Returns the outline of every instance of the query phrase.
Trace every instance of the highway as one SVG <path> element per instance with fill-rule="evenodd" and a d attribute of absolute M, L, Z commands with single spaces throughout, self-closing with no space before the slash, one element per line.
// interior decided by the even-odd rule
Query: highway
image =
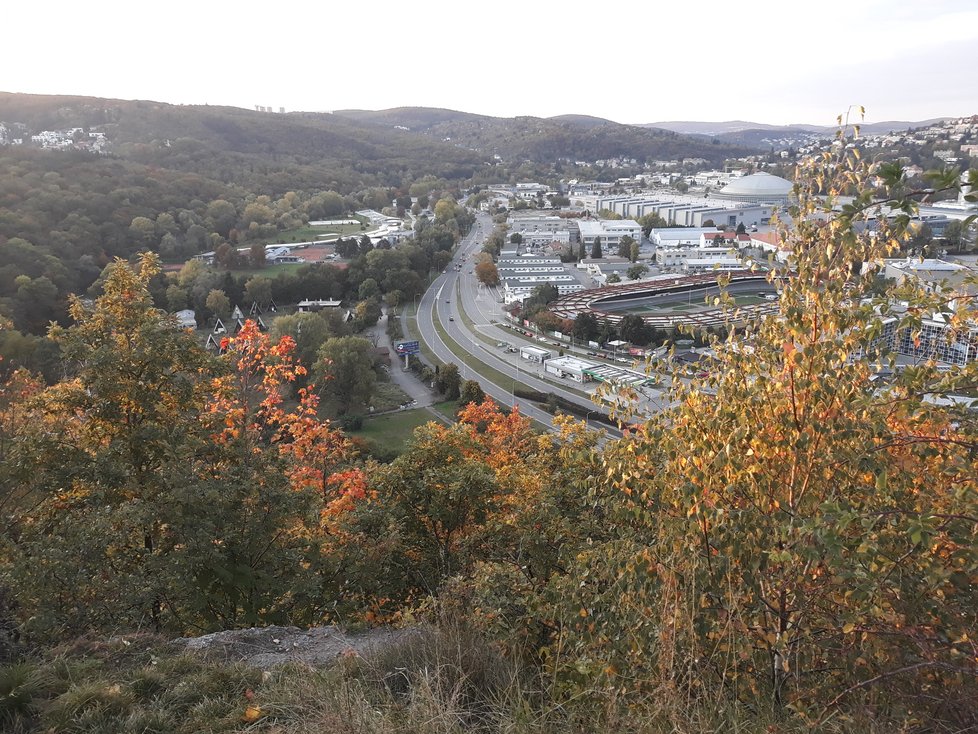
<path fill-rule="evenodd" d="M 480 286 L 474 274 L 470 274 L 474 264 L 473 256 L 479 252 L 492 227 L 491 217 L 478 213 L 476 223 L 460 244 L 452 263 L 433 283 L 421 298 L 418 311 L 418 327 L 421 339 L 441 361 L 457 363 L 464 379 L 476 377 L 447 346 L 435 329 L 436 317 L 449 336 L 464 350 L 515 382 L 536 390 L 553 393 L 582 406 L 585 411 L 599 412 L 597 406 L 588 399 L 534 376 L 541 366 L 522 361 L 515 354 L 513 364 L 505 353 L 486 346 L 462 319 L 457 294 L 461 293 L 465 310 L 481 332 L 498 342 L 512 339 L 512 332 L 488 324 L 495 312 L 496 298 L 493 291 Z M 501 405 L 519 405 L 520 412 L 552 428 L 552 416 L 529 401 L 521 401 L 513 396 L 513 382 L 501 385 L 478 373 L 478 379 L 484 391 Z M 613 436 L 620 436 L 620 431 L 601 427 Z M 456 263 L 462 264 L 460 270 L 453 269 Z"/>

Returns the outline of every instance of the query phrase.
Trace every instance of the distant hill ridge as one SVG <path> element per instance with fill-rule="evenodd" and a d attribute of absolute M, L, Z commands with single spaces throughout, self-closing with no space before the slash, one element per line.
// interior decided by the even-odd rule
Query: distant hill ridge
<path fill-rule="evenodd" d="M 640 124 L 639 127 L 658 128 L 685 134 L 712 135 L 720 135 L 750 131 L 831 133 L 837 130 L 835 126 L 803 124 L 775 125 L 739 120 L 718 122 L 690 121 L 665 121 Z M 911 128 L 925 127 L 951 118 L 942 117 L 918 121 L 886 121 L 874 123 L 864 123 L 860 125 L 863 134 L 872 134 L 906 130 Z"/>
<path fill-rule="evenodd" d="M 591 161 L 606 159 L 634 159 L 640 164 L 657 160 L 700 158 L 716 163 L 753 152 L 754 148 L 692 137 L 671 131 L 618 123 L 594 116 L 569 114 L 548 118 L 520 116 L 509 119 L 436 108 L 401 107 L 383 110 L 334 110 L 330 115 L 370 124 L 404 129 L 488 155 L 498 156 L 505 161 L 550 162 L 559 159 Z"/>

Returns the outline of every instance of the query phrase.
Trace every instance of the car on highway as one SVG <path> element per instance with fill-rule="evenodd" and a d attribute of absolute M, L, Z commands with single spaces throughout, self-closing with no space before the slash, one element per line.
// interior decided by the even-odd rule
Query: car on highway
<path fill-rule="evenodd" d="M 450 316 L 449 319 L 450 322 L 454 322 L 454 317 Z"/>

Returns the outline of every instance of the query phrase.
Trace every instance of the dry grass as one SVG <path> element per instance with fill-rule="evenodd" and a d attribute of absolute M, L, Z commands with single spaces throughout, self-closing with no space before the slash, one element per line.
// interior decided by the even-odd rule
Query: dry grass
<path fill-rule="evenodd" d="M 277 734 L 449 734 L 472 732 L 508 734 L 746 734 L 755 732 L 790 734 L 808 730 L 798 721 L 764 715 L 748 706 L 726 706 L 712 702 L 679 702 L 667 695 L 624 700 L 612 691 L 586 691 L 557 698 L 558 684 L 508 658 L 463 623 L 445 623 L 441 628 L 427 628 L 367 657 L 349 657 L 328 670 L 291 664 L 264 671 L 188 655 L 153 636 L 133 636 L 106 641 L 84 640 L 50 652 L 41 659 L 0 667 L 0 730 L 14 734 L 39 732 L 195 734 L 199 732 L 273 732 Z M 823 732 L 873 732 L 873 722 L 837 721 Z"/>

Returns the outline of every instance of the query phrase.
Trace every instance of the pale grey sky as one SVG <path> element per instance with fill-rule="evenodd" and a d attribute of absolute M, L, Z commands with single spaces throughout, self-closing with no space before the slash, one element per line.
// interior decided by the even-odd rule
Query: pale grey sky
<path fill-rule="evenodd" d="M 830 125 L 849 105 L 865 105 L 868 122 L 978 114 L 978 78 L 973 69 L 978 39 L 978 0 L 822 0 L 818 3 L 793 3 L 782 0 L 703 0 L 679 3 L 649 0 L 537 2 L 444 0 L 351 2 L 298 0 L 289 3 L 207 0 L 157 2 L 50 0 L 44 3 L 10 2 L 0 15 L 5 30 L 0 48 L 0 91 L 145 99 L 176 103 L 284 107 L 288 110 L 377 109 L 406 105 L 442 107 L 498 116 L 588 114 L 631 123 L 671 120 L 747 120 L 775 124 L 799 122 Z"/>

